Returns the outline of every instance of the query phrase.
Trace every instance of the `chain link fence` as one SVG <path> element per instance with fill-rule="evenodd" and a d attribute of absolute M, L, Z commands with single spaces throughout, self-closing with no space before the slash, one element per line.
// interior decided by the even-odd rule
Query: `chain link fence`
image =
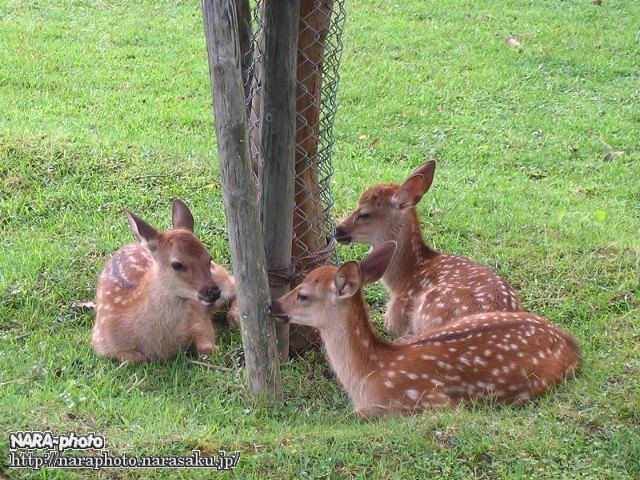
<path fill-rule="evenodd" d="M 333 227 L 330 212 L 333 202 L 330 183 L 333 172 L 331 153 L 334 142 L 333 124 L 336 111 L 340 60 L 343 47 L 342 34 L 346 18 L 343 0 L 301 0 L 297 62 L 296 113 L 295 197 L 293 223 L 292 260 L 292 279 L 294 284 L 302 279 L 308 271 L 331 260 L 334 252 L 334 244 L 331 233 Z M 249 44 L 244 52 L 246 104 L 250 138 L 250 149 L 255 171 L 259 165 L 260 151 L 259 125 L 261 118 L 260 105 L 263 20 L 263 3 L 258 0 L 251 5 L 251 23 Z M 291 325 L 290 343 L 292 352 L 299 353 L 319 345 L 319 337 L 316 331 L 302 326 Z"/>

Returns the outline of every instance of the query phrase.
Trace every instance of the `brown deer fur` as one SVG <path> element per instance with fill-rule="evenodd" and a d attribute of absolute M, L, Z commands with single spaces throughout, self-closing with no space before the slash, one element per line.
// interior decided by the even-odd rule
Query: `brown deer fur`
<path fill-rule="evenodd" d="M 336 238 L 340 243 L 359 242 L 375 246 L 394 239 L 398 245 L 398 250 L 382 281 L 391 293 L 385 320 L 388 328 L 400 337 L 418 335 L 448 324 L 463 316 L 486 312 L 501 311 L 521 311 L 519 298 L 509 283 L 489 268 L 462 257 L 439 252 L 427 246 L 422 236 L 418 215 L 415 206 L 430 187 L 435 170 L 435 162 L 431 161 L 418 168 L 402 185 L 392 184 L 380 184 L 369 189 L 361 196 L 359 205 L 335 230 Z"/>
<path fill-rule="evenodd" d="M 272 313 L 281 320 L 311 326 L 319 329 L 330 362 L 359 415 L 369 416 L 387 412 L 408 413 L 434 407 L 453 406 L 473 400 L 518 404 L 540 395 L 570 375 L 580 363 L 579 346 L 570 335 L 538 316 L 523 312 L 493 312 L 473 315 L 409 341 L 392 343 L 378 338 L 372 328 L 361 290 L 362 286 L 378 279 L 391 261 L 394 249 L 393 241 L 379 245 L 361 263 L 349 262 L 340 267 L 327 266 L 314 269 L 300 285 L 272 304 Z"/>
<path fill-rule="evenodd" d="M 167 360 L 192 343 L 200 354 L 209 354 L 216 344 L 211 318 L 217 306 L 215 302 L 222 296 L 231 301 L 235 296 L 235 285 L 231 276 L 221 267 L 214 264 L 208 251 L 193 233 L 193 217 L 185 204 L 176 198 L 173 207 L 173 231 L 159 232 L 138 217 L 128 212 L 127 217 L 138 243 L 129 244 L 117 251 L 105 265 L 100 277 L 96 297 L 96 316 L 91 343 L 99 354 L 125 361 L 142 362 L 150 360 Z"/>

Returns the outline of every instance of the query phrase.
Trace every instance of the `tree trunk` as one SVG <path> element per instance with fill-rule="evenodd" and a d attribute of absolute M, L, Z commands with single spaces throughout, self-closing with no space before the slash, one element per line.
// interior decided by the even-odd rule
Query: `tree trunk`
<path fill-rule="evenodd" d="M 322 200 L 319 193 L 318 176 L 318 162 L 319 120 L 322 80 L 322 66 L 325 50 L 325 45 L 333 7 L 333 0 L 301 0 L 298 46 L 296 107 L 298 113 L 296 129 L 295 196 L 295 205 L 293 223 L 294 232 L 293 257 L 309 252 L 313 253 L 326 246 Z M 319 341 L 316 331 L 300 325 L 291 336 L 290 341 L 293 350 L 304 350 L 310 343 Z"/>
<path fill-rule="evenodd" d="M 250 87 L 248 79 L 249 68 L 252 60 L 251 23 L 251 12 L 249 0 L 235 0 L 238 26 L 238 34 L 241 58 L 242 78 L 245 98 L 248 98 Z"/>
<path fill-rule="evenodd" d="M 262 63 L 262 57 L 264 49 L 264 28 L 259 30 L 252 55 L 253 70 L 249 87 L 247 99 L 251 99 L 248 107 L 249 113 L 248 119 L 250 130 L 250 150 L 254 171 L 257 176 L 259 166 L 262 162 L 260 148 L 260 123 L 262 118 L 261 114 L 262 94 L 262 76 L 263 72 Z M 264 19 L 264 14 L 265 0 L 261 0 L 259 6 L 258 18 Z"/>

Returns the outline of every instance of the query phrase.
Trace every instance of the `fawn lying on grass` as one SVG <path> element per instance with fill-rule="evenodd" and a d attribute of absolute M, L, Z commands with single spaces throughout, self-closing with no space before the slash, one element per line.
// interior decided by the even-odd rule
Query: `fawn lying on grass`
<path fill-rule="evenodd" d="M 215 336 L 211 318 L 218 306 L 215 302 L 222 296 L 228 300 L 235 298 L 235 284 L 229 272 L 214 263 L 208 251 L 193 233 L 194 219 L 187 206 L 176 198 L 173 203 L 172 231 L 160 232 L 132 213 L 126 212 L 127 218 L 138 243 L 129 244 L 117 251 L 104 267 L 99 280 L 96 298 L 96 316 L 92 341 L 94 347 L 99 354 L 116 358 L 122 361 L 142 362 L 155 359 L 166 360 L 176 355 L 180 349 L 188 347 L 191 342 L 200 354 L 209 354 L 215 345 Z"/>
<path fill-rule="evenodd" d="M 521 403 L 543 393 L 572 373 L 579 363 L 579 346 L 570 335 L 536 315 L 523 312 L 495 312 L 473 315 L 409 341 L 392 343 L 378 338 L 372 328 L 361 290 L 362 286 L 380 279 L 390 263 L 395 249 L 395 242 L 387 242 L 373 249 L 360 263 L 352 261 L 339 267 L 325 266 L 313 270 L 299 286 L 273 303 L 271 312 L 281 321 L 307 325 L 319 329 L 330 362 L 359 415 L 365 417 L 387 412 L 408 413 L 432 407 L 453 406 L 466 401 L 485 400 L 507 403 Z"/>
<path fill-rule="evenodd" d="M 415 170 L 403 184 L 381 184 L 368 189 L 360 198 L 359 206 L 335 228 L 335 239 L 341 243 L 360 242 L 375 246 L 394 239 L 398 244 L 398 251 L 382 280 L 391 293 L 385 321 L 388 328 L 400 337 L 418 335 L 447 324 L 464 316 L 477 313 L 497 311 L 521 311 L 520 302 L 514 290 L 505 279 L 488 268 L 463 257 L 441 253 L 430 248 L 423 239 L 415 206 L 431 186 L 435 170 L 435 161 L 430 161 Z"/>

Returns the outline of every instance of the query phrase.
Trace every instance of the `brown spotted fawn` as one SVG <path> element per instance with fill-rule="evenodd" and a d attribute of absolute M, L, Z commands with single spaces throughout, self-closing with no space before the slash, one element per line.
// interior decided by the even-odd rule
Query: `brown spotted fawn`
<path fill-rule="evenodd" d="M 215 346 L 215 336 L 211 319 L 221 295 L 228 300 L 235 298 L 235 284 L 230 274 L 221 267 L 213 263 L 211 256 L 205 247 L 194 234 L 194 219 L 187 206 L 176 198 L 173 203 L 172 231 L 160 232 L 132 213 L 126 212 L 129 224 L 138 242 L 129 244 L 117 251 L 104 267 L 99 280 L 96 297 L 96 315 L 92 339 L 93 346 L 99 354 L 123 361 L 141 362 L 168 359 L 193 343 L 199 354 L 208 354 Z"/>
<path fill-rule="evenodd" d="M 448 324 L 464 316 L 478 313 L 498 311 L 521 311 L 519 298 L 509 283 L 489 268 L 462 257 L 439 252 L 429 247 L 423 239 L 418 216 L 415 207 L 431 186 L 435 170 L 435 161 L 429 161 L 414 171 L 402 185 L 392 184 L 380 184 L 369 189 L 361 196 L 358 207 L 336 227 L 335 234 L 336 240 L 341 243 L 360 242 L 375 246 L 394 239 L 398 245 L 397 253 L 382 280 L 390 293 L 385 320 L 387 327 L 399 337 L 418 335 Z"/>
<path fill-rule="evenodd" d="M 326 266 L 313 270 L 300 285 L 271 305 L 272 313 L 281 321 L 311 326 L 319 330 L 331 365 L 359 415 L 365 417 L 385 413 L 410 413 L 433 407 L 453 406 L 473 400 L 518 404 L 544 393 L 557 383 L 567 378 L 578 366 L 580 360 L 578 344 L 570 335 L 536 315 L 523 312 L 500 312 L 484 313 L 462 318 L 457 322 L 406 342 L 389 342 L 377 337 L 372 328 L 362 293 L 362 286 L 380 279 L 391 262 L 396 243 L 388 242 L 375 247 L 361 262 L 350 261 L 340 267 Z"/>

